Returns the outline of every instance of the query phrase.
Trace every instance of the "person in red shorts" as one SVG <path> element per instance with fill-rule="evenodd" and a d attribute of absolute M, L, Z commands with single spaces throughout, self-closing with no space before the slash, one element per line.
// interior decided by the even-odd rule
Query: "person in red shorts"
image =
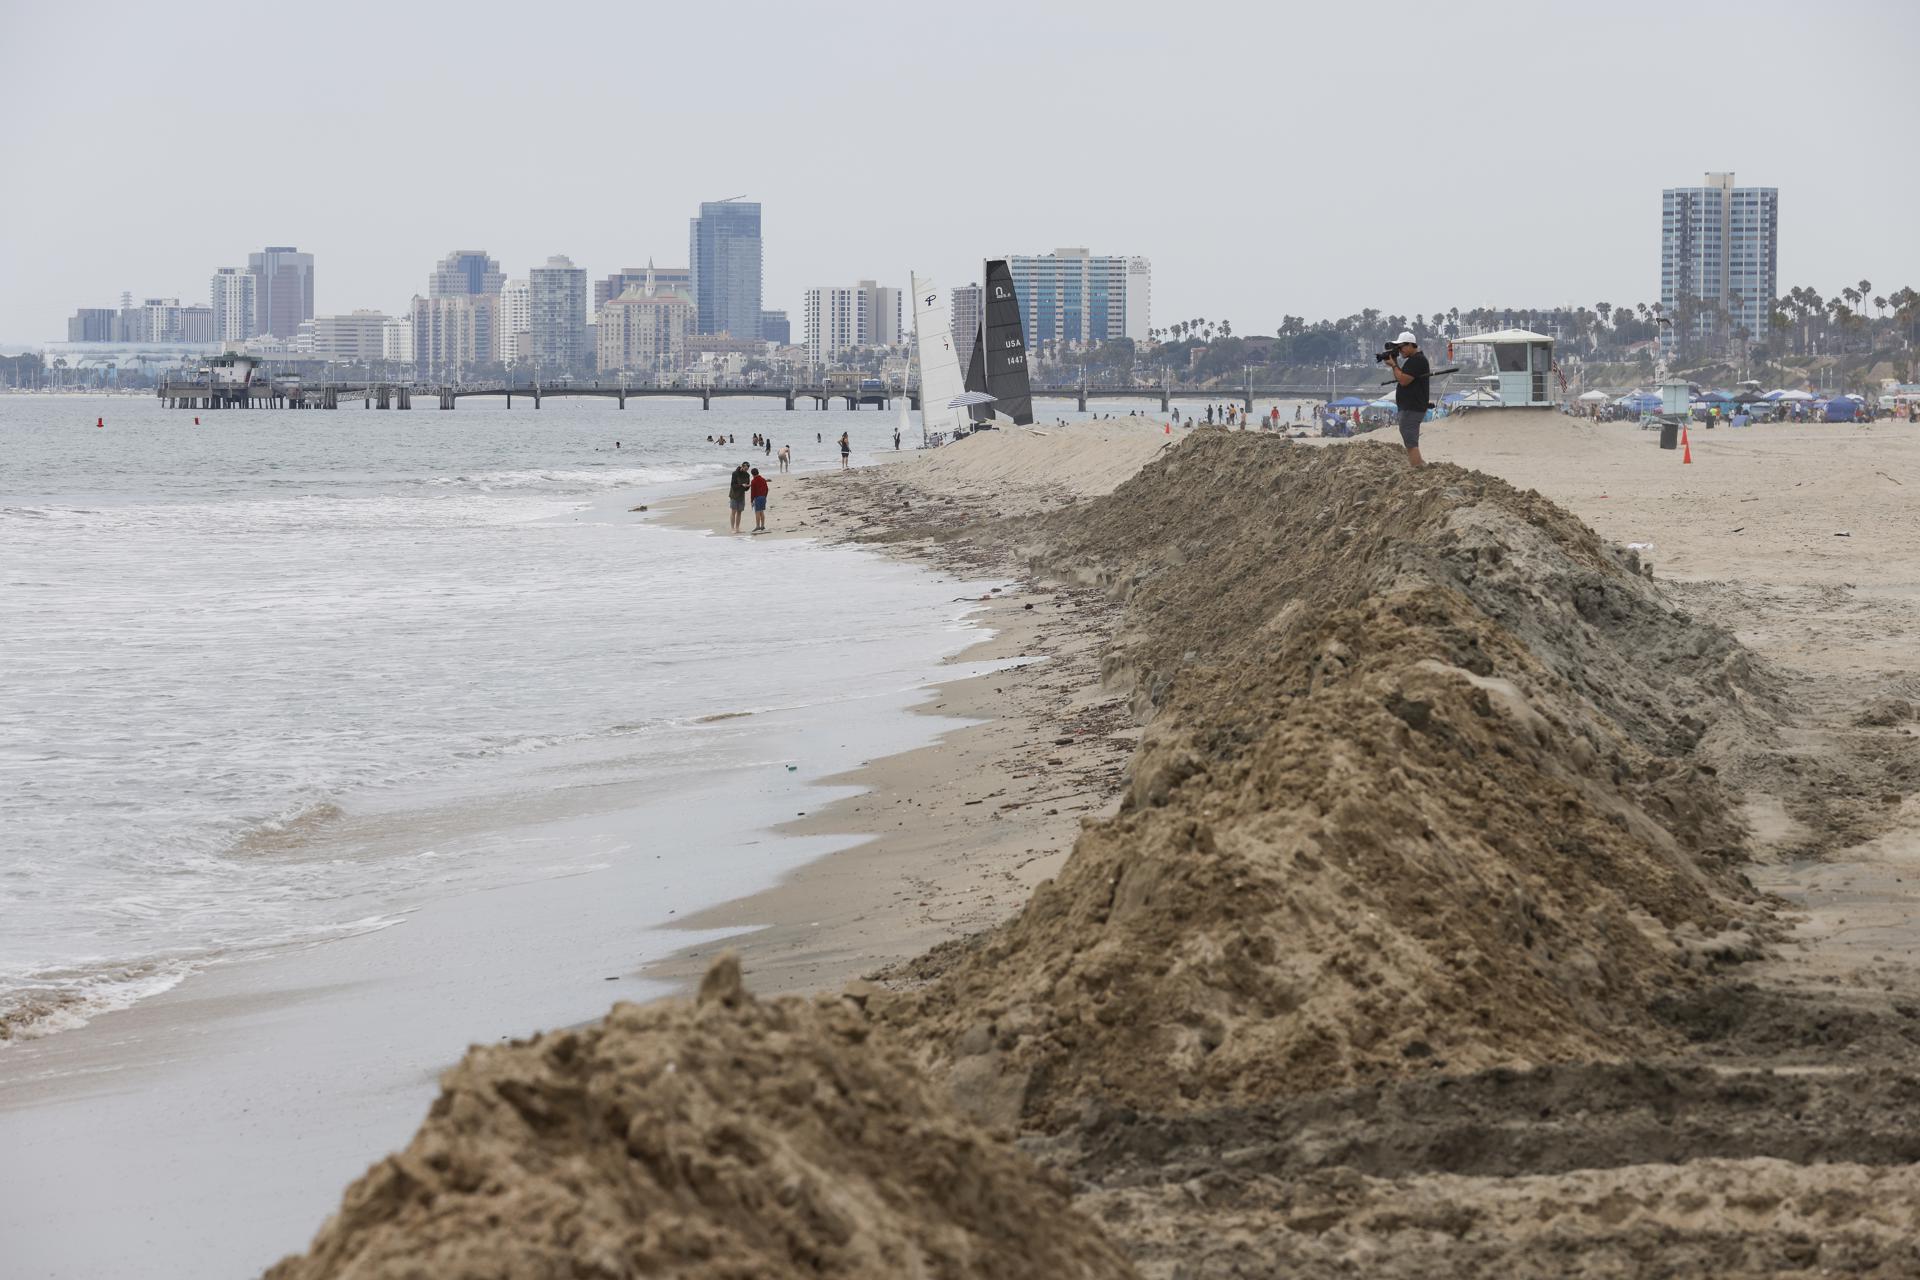
<path fill-rule="evenodd" d="M 766 510 L 770 486 L 766 477 L 756 467 L 751 469 L 749 492 L 756 522 L 753 530 L 755 534 L 766 532 Z"/>

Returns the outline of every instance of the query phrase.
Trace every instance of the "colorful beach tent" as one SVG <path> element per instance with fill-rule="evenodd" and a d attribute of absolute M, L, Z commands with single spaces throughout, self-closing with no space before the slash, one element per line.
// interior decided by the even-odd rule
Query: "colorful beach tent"
<path fill-rule="evenodd" d="M 1347 396 L 1330 402 L 1329 408 L 1347 408 L 1360 407 L 1368 403 L 1357 396 Z"/>

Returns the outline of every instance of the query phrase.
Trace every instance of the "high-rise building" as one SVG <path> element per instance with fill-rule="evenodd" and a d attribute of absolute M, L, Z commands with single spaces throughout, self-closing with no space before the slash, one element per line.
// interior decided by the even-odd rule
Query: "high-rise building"
<path fill-rule="evenodd" d="M 314 256 L 289 246 L 270 246 L 249 255 L 248 271 L 254 277 L 255 331 L 286 339 L 296 337 L 301 322 L 314 316 Z"/>
<path fill-rule="evenodd" d="M 597 356 L 596 367 L 602 373 L 624 372 L 638 374 L 669 372 L 682 368 L 686 359 L 686 342 L 696 323 L 696 308 L 684 287 L 649 292 L 637 284 L 600 307 L 596 327 Z"/>
<path fill-rule="evenodd" d="M 413 323 L 411 317 L 391 317 L 384 323 L 383 330 L 382 359 L 390 363 L 413 364 Z"/>
<path fill-rule="evenodd" d="M 315 356 L 338 363 L 358 363 L 385 360 L 386 331 L 390 318 L 376 310 L 357 310 L 347 315 L 316 317 L 313 323 L 312 351 Z"/>
<path fill-rule="evenodd" d="M 902 289 L 879 286 L 872 280 L 860 281 L 855 287 L 864 294 L 867 323 L 862 345 L 895 346 L 902 340 L 904 317 Z"/>
<path fill-rule="evenodd" d="M 816 287 L 806 291 L 804 298 L 804 334 L 809 363 L 816 365 L 835 363 L 842 353 L 856 345 L 856 335 L 865 328 L 862 312 L 865 298 L 853 288 Z"/>
<path fill-rule="evenodd" d="M 768 343 L 784 346 L 791 344 L 791 325 L 787 312 L 783 310 L 768 310 L 762 312 L 761 323 L 761 338 Z"/>
<path fill-rule="evenodd" d="M 510 367 L 532 358 L 529 336 L 531 321 L 530 286 L 526 279 L 507 280 L 500 291 L 496 317 L 495 357 L 501 363 Z"/>
<path fill-rule="evenodd" d="M 978 284 L 970 283 L 952 290 L 950 304 L 950 331 L 955 350 L 964 364 L 981 326 L 982 308 L 982 288 Z"/>
<path fill-rule="evenodd" d="M 471 296 L 499 294 L 506 278 L 498 263 L 483 250 L 455 249 L 436 265 L 429 279 L 429 297 Z"/>
<path fill-rule="evenodd" d="M 1011 255 L 1007 257 L 1029 346 L 1045 347 L 1126 337 L 1139 341 L 1147 338 L 1150 308 L 1150 264 L 1145 257 L 1094 256 L 1085 248 L 1062 248 L 1049 255 Z"/>
<path fill-rule="evenodd" d="M 1685 324 L 1697 339 L 1742 329 L 1753 341 L 1765 341 L 1777 285 L 1778 188 L 1736 188 L 1733 173 L 1709 173 L 1703 186 L 1663 190 L 1661 252 L 1661 300 L 1663 313 L 1677 324 Z"/>
<path fill-rule="evenodd" d="M 119 341 L 131 343 L 181 343 L 181 307 L 177 298 L 148 298 L 139 306 L 122 310 Z"/>
<path fill-rule="evenodd" d="M 761 205 L 757 202 L 730 200 L 702 203 L 699 216 L 690 221 L 690 265 L 699 333 L 706 334 L 726 333 L 737 339 L 759 339 L 763 272 Z"/>
<path fill-rule="evenodd" d="M 432 298 L 415 295 L 411 307 L 413 361 L 418 375 L 438 381 L 455 382 L 469 371 L 491 362 L 494 358 L 493 331 L 497 298 L 493 293 Z"/>
<path fill-rule="evenodd" d="M 217 341 L 245 341 L 260 332 L 255 292 L 256 278 L 251 272 L 233 268 L 220 268 L 211 280 L 211 303 L 214 319 L 214 336 Z"/>
<path fill-rule="evenodd" d="M 878 286 L 875 281 L 867 280 L 845 288 L 820 287 L 808 290 L 805 296 L 805 338 L 810 362 L 817 364 L 836 362 L 844 351 L 858 347 L 896 345 L 900 340 L 903 320 L 902 290 Z"/>
<path fill-rule="evenodd" d="M 115 340 L 115 331 L 118 312 L 109 308 L 79 308 L 68 322 L 68 342 L 111 342 Z"/>
<path fill-rule="evenodd" d="M 179 308 L 177 333 L 179 342 L 197 344 L 209 344 L 219 341 L 214 314 L 211 306 L 195 304 Z"/>
<path fill-rule="evenodd" d="M 659 294 L 677 290 L 684 292 L 691 298 L 693 291 L 691 267 L 657 267 L 650 261 L 645 268 L 625 268 L 613 274 L 593 281 L 592 314 L 596 315 L 605 303 L 624 294 L 631 288 L 638 287 L 648 293 Z"/>
<path fill-rule="evenodd" d="M 554 256 L 528 273 L 528 289 L 530 354 L 535 370 L 548 375 L 572 372 L 576 363 L 590 356 L 586 348 L 588 289 L 586 272 L 563 255 Z"/>

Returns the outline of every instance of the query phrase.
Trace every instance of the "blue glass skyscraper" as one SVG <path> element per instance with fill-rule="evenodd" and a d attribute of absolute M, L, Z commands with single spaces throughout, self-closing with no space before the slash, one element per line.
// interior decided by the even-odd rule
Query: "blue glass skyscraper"
<path fill-rule="evenodd" d="M 705 334 L 725 333 L 735 338 L 759 339 L 762 335 L 762 273 L 761 204 L 738 200 L 701 203 L 699 216 L 690 220 L 690 262 L 698 332 Z"/>

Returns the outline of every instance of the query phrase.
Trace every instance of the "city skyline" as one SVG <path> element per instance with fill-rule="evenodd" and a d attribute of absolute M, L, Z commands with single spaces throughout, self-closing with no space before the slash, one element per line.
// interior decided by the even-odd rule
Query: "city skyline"
<path fill-rule="evenodd" d="M 1879 131 L 1842 128 L 1803 99 L 1842 87 L 1830 77 L 1753 94 L 1700 92 L 1704 73 L 1674 73 L 1690 49 L 1712 51 L 1716 65 L 1775 68 L 1783 47 L 1805 65 L 1901 65 L 1920 49 L 1920 19 L 1908 6 L 1860 0 L 1807 13 L 1782 2 L 1743 5 L 1741 23 L 1630 2 L 1575 41 L 1526 5 L 1466 2 L 1416 42 L 1383 41 L 1373 16 L 1299 9 L 1239 15 L 1201 7 L 1173 24 L 1143 8 L 981 7 L 978 23 L 940 25 L 942 65 L 986 66 L 1020 92 L 1029 143 L 996 156 L 993 200 L 965 193 L 972 144 L 959 118 L 907 122 L 863 109 L 841 173 L 810 149 L 777 146 L 786 105 L 801 86 L 791 57 L 833 32 L 836 55 L 872 69 L 871 79 L 829 89 L 821 107 L 910 100 L 933 18 L 901 23 L 873 6 L 846 6 L 837 23 L 769 6 L 726 53 L 729 101 L 701 113 L 701 146 L 648 165 L 645 181 L 604 160 L 604 139 L 572 125 L 621 100 L 619 84 L 587 76 L 556 82 L 551 103 L 493 131 L 431 130 L 429 152 L 447 180 L 254 183 L 203 189 L 159 179 L 173 151 L 57 149 L 32 174 L 46 194 L 0 212 L 0 339 L 12 344 L 57 341 L 76 307 L 111 308 L 121 291 L 201 305 L 208 278 L 248 246 L 292 244 L 319 260 L 317 312 L 403 311 L 420 267 L 459 243 L 482 243 L 519 278 L 559 247 L 596 277 L 647 257 L 679 267 L 690 211 L 735 191 L 766 208 L 763 308 L 797 311 L 806 289 L 824 281 L 925 274 L 962 283 L 999 247 L 1086 244 L 1153 260 L 1156 315 L 1228 315 L 1239 332 L 1270 332 L 1285 313 L 1332 317 L 1368 306 L 1411 313 L 1438 304 L 1524 306 L 1657 300 L 1658 193 L 1705 170 L 1734 171 L 1787 195 L 1793 215 L 1777 268 L 1781 288 L 1859 278 L 1920 283 L 1920 250 L 1898 234 L 1898 213 L 1920 189 Z M 492 56 L 491 32 L 511 11 L 485 4 L 455 30 L 407 12 L 377 11 L 392 40 L 438 47 L 444 68 L 369 82 L 350 122 L 308 108 L 349 93 L 339 69 L 360 53 L 351 6 L 285 67 L 285 102 L 233 126 L 241 148 L 294 130 L 315 153 L 359 154 L 360 122 L 490 102 L 491 89 L 457 74 L 468 59 Z M 31 59 L 0 90 L 7 119 L 58 121 L 66 137 L 111 131 L 147 67 L 180 64 L 223 11 L 192 3 L 165 11 L 117 10 L 97 40 L 101 91 L 68 100 L 58 59 Z M 602 45 L 627 39 L 698 48 L 699 22 L 691 10 L 635 15 L 605 5 L 561 3 L 548 21 Z M 1113 105 L 1115 127 L 1104 131 L 1056 47 L 1070 37 L 1086 58 L 1138 68 L 1140 92 Z M 182 74 L 171 88 L 183 119 L 222 120 L 213 80 Z M 664 96 L 697 92 L 713 68 L 670 60 L 649 70 Z M 484 178 L 517 141 L 542 161 L 501 184 Z M 52 11 L 25 10 L 15 21 L 23 42 L 56 42 Z M 1535 123 L 1520 165 L 1498 123 L 1519 113 Z M 924 178 L 916 184 L 850 181 L 851 172 L 891 173 L 897 160 Z M 1157 92 L 1165 78 L 1205 89 L 1203 102 Z M 545 172 L 573 174 L 564 214 Z M 1467 73 L 1499 63 L 1497 92 Z M 1243 57 L 1266 41 L 1275 58 Z M 130 227 L 128 192 L 143 191 Z"/>

